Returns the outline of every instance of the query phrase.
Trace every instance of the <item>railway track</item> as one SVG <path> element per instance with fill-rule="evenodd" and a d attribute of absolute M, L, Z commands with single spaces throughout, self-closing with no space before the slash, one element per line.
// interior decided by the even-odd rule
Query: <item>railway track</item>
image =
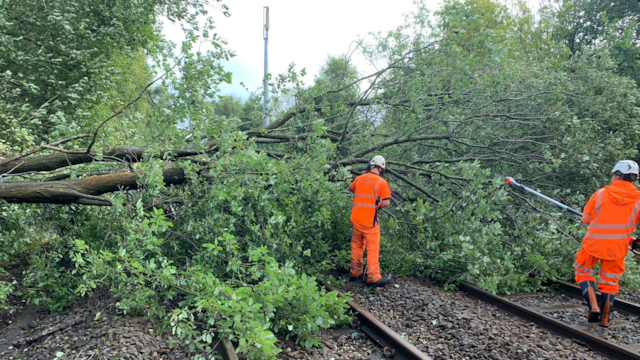
<path fill-rule="evenodd" d="M 460 289 L 473 296 L 538 325 L 548 330 L 571 339 L 579 340 L 595 351 L 615 359 L 626 360 L 640 360 L 640 346 L 628 344 L 623 342 L 605 338 L 602 334 L 608 334 L 614 329 L 628 331 L 634 321 L 617 318 L 609 329 L 602 328 L 596 323 L 588 324 L 585 320 L 585 305 L 581 303 L 582 296 L 578 287 L 565 282 L 554 282 L 550 281 L 547 283 L 566 291 L 567 297 L 576 301 L 563 300 L 563 294 L 550 297 L 549 293 L 519 295 L 507 297 L 493 295 L 469 283 L 464 282 L 460 283 Z M 632 317 L 640 317 L 640 305 L 616 300 L 613 307 L 614 311 L 622 312 Z M 618 317 L 614 313 L 612 317 Z"/>
<path fill-rule="evenodd" d="M 215 349 L 218 355 L 222 357 L 223 360 L 238 360 L 238 356 L 232 343 L 225 337 L 224 337 L 218 341 Z"/>
<path fill-rule="evenodd" d="M 377 295 L 364 292 L 354 297 L 361 301 L 373 300 L 371 305 L 366 304 L 369 311 L 353 301 L 349 305 L 359 318 L 362 330 L 384 348 L 394 349 L 396 359 L 465 358 L 528 358 L 527 351 L 531 353 L 532 358 L 539 358 L 541 353 L 535 353 L 545 346 L 534 337 L 546 338 L 547 343 L 553 343 L 553 333 L 566 338 L 554 340 L 560 345 L 543 352 L 542 358 L 592 359 L 600 358 L 597 354 L 590 352 L 584 345 L 598 353 L 614 359 L 640 359 L 640 346 L 635 345 L 634 338 L 640 340 L 640 305 L 616 299 L 613 309 L 614 324 L 607 329 L 602 328 L 597 324 L 586 324 L 585 313 L 586 306 L 582 302 L 582 296 L 577 286 L 562 281 L 546 283 L 558 291 L 510 296 L 496 296 L 468 283 L 461 283 L 460 290 L 484 303 L 492 305 L 519 318 L 508 320 L 506 315 L 493 310 L 493 316 L 500 320 L 491 325 L 485 317 L 481 320 L 486 326 L 480 329 L 488 334 L 487 342 L 465 339 L 464 333 L 473 327 L 473 305 L 460 315 L 454 314 L 449 318 L 433 315 L 433 320 L 428 318 L 430 312 L 434 314 L 433 307 L 429 306 L 429 299 L 411 304 L 407 309 L 415 312 L 411 321 L 398 317 L 399 309 L 385 309 L 378 311 L 379 303 L 373 303 Z M 445 352 L 434 353 L 428 343 L 438 343 L 438 348 L 448 339 L 452 339 L 449 343 L 459 342 L 463 348 L 479 349 L 473 356 L 463 355 L 456 356 L 455 344 L 449 347 L 444 343 Z M 422 331 L 426 336 L 410 336 L 408 330 L 415 326 L 403 327 L 418 320 L 428 328 Z M 496 349 L 509 345 L 516 350 L 502 357 Z M 378 298 L 384 298 L 385 292 L 389 294 L 403 290 L 390 288 L 379 291 Z M 531 332 L 529 340 L 516 332 Z M 409 294 L 411 301 L 423 295 Z M 517 325 L 503 326 L 510 321 L 518 321 Z M 500 333 L 500 327 L 513 329 L 517 329 Z M 396 298 L 387 303 L 402 304 Z M 329 290 L 337 290 L 330 285 L 325 284 Z M 377 312 L 381 314 L 381 319 L 373 316 Z M 452 311 L 460 313 L 454 306 Z M 458 293 L 458 297 L 467 296 Z"/>
<path fill-rule="evenodd" d="M 640 345 L 608 339 L 600 335 L 613 329 L 635 332 L 640 340 L 640 325 L 637 321 L 640 317 L 640 305 L 617 298 L 613 306 L 614 324 L 608 329 L 602 329 L 596 324 L 586 324 L 585 319 L 585 306 L 582 302 L 582 295 L 578 286 L 562 281 L 548 281 L 544 284 L 557 290 L 550 292 L 504 296 L 494 295 L 466 282 L 460 283 L 460 290 L 475 298 L 499 308 L 511 314 L 566 338 L 574 339 L 597 352 L 614 359 L 640 360 Z M 383 349 L 382 353 L 388 358 L 395 358 L 401 360 L 430 360 L 435 357 L 420 350 L 405 334 L 401 334 L 393 330 L 355 301 L 349 301 L 348 305 L 358 318 L 361 330 Z M 234 346 L 224 337 L 217 343 L 216 352 L 225 360 L 238 360 Z M 322 283 L 328 290 L 337 292 L 342 295 L 340 291 L 328 283 Z M 444 327 L 455 331 L 455 324 L 445 323 Z"/>
<path fill-rule="evenodd" d="M 431 360 L 432 358 L 422 352 L 414 345 L 405 339 L 399 334 L 394 331 L 381 322 L 360 305 L 352 301 L 348 301 L 349 308 L 354 311 L 360 322 L 360 328 L 368 335 L 379 345 L 385 349 L 393 349 L 389 355 L 394 356 L 398 359 L 403 360 Z M 341 294 L 338 289 L 327 283 L 322 283 L 329 291 L 336 291 Z"/>

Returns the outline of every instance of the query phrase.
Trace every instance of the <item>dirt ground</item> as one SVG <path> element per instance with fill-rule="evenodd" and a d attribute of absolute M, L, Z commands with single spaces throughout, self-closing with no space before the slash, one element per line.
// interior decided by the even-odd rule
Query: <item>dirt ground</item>
<path fill-rule="evenodd" d="M 406 337 L 423 351 L 436 359 L 604 359 L 581 344 L 565 339 L 459 292 L 447 292 L 431 283 L 418 279 L 396 279 L 384 289 L 366 290 L 361 283 L 347 283 L 342 290 L 352 292 L 354 299 L 391 328 Z M 12 308 L 8 311 L 0 311 L 0 359 L 16 360 L 41 359 L 107 360 L 118 359 L 190 359 L 194 354 L 168 334 L 156 333 L 160 325 L 142 316 L 126 315 L 114 305 L 116 301 L 108 291 L 97 291 L 94 295 L 74 302 L 65 310 L 53 313 L 41 307 L 24 305 L 19 298 L 11 298 Z M 323 348 L 304 349 L 291 340 L 281 338 L 277 345 L 283 350 L 278 359 L 387 359 L 383 349 L 376 346 L 355 324 L 343 328 L 321 331 Z M 17 341 L 41 332 L 51 327 L 81 317 L 82 323 L 44 337 L 32 343 L 18 347 L 13 344 Z M 626 298 L 634 300 L 640 299 L 638 292 L 625 289 Z"/>
<path fill-rule="evenodd" d="M 0 312 L 0 360 L 30 360 L 71 359 L 75 360 L 152 359 L 188 359 L 195 355 L 189 352 L 187 347 L 172 340 L 168 334 L 159 334 L 155 331 L 160 325 L 145 317 L 126 315 L 115 306 L 116 300 L 107 291 L 98 291 L 93 296 L 70 304 L 69 309 L 53 313 L 42 307 L 32 306 L 24 306 L 19 299 L 12 298 L 12 310 Z M 386 359 L 381 349 L 354 325 L 338 329 L 323 330 L 317 335 L 323 338 L 323 348 L 304 349 L 292 341 L 281 338 L 277 345 L 283 350 L 278 359 L 366 359 L 373 360 Z M 54 326 L 80 317 L 84 319 L 81 323 L 44 337 L 30 344 L 19 346 L 12 345 L 17 341 L 41 332 Z"/>
<path fill-rule="evenodd" d="M 115 305 L 115 300 L 108 292 L 99 291 L 92 296 L 74 302 L 65 310 L 53 313 L 42 307 L 32 306 L 25 306 L 17 299 L 13 299 L 12 309 L 2 313 L 0 325 L 0 359 L 17 360 L 35 359 L 39 360 L 60 359 L 101 359 L 188 359 L 192 356 L 183 345 L 173 342 L 168 334 L 158 334 L 156 330 L 160 324 L 154 323 L 147 318 L 140 316 L 125 315 Z M 21 346 L 14 346 L 15 342 L 43 331 L 51 327 L 78 318 L 84 319 L 78 324 L 44 337 L 32 343 Z"/>

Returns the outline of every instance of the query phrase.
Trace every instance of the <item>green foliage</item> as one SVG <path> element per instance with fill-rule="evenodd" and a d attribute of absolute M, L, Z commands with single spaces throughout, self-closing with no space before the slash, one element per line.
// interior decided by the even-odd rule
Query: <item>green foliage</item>
<path fill-rule="evenodd" d="M 640 69 L 638 39 L 640 32 L 638 25 L 640 18 L 640 7 L 636 1 L 628 0 L 620 0 L 608 2 L 594 0 L 580 1 L 569 0 L 551 4 L 557 8 L 555 15 L 554 37 L 564 43 L 573 54 L 577 54 L 598 48 L 609 49 L 618 68 L 616 72 L 634 80 L 636 84 L 640 84 Z"/>
<path fill-rule="evenodd" d="M 98 123 L 138 95 L 150 78 L 146 63 L 145 52 L 158 60 L 164 57 L 166 66 L 176 57 L 171 54 L 173 46 L 162 38 L 157 22 L 161 16 L 184 22 L 191 36 L 187 44 L 196 39 L 194 31 L 202 31 L 206 35 L 212 28 L 211 19 L 198 19 L 207 14 L 206 3 L 177 0 L 147 0 L 135 2 L 90 1 L 62 0 L 49 3 L 35 0 L 17 1 L 9 0 L 0 2 L 0 82 L 3 86 L 0 102 L 0 154 L 22 151 L 30 146 L 94 130 Z"/>
<path fill-rule="evenodd" d="M 625 31 L 626 26 L 637 24 L 640 14 L 640 7 L 637 2 L 629 0 L 621 0 L 606 2 L 594 0 L 580 1 L 570 1 L 557 2 L 558 8 L 558 26 L 556 30 L 557 36 L 561 41 L 565 41 L 567 45 L 573 53 L 581 51 L 582 49 L 591 47 L 608 35 L 605 33 L 612 30 L 617 31 Z M 638 34 L 638 29 L 633 25 L 635 34 Z M 617 25 L 615 30 L 609 27 L 611 25 Z"/>
<path fill-rule="evenodd" d="M 242 113 L 243 108 L 242 104 L 240 100 L 232 96 L 222 96 L 214 103 L 213 108 L 216 115 L 227 117 L 227 118 L 240 117 Z"/>
<path fill-rule="evenodd" d="M 34 288 L 25 294 L 35 303 L 44 303 L 57 310 L 72 297 L 85 294 L 100 286 L 108 286 L 121 298 L 117 305 L 127 312 L 137 312 L 166 319 L 165 325 L 173 335 L 205 353 L 211 352 L 211 339 L 218 332 L 240 343 L 238 350 L 254 358 L 271 358 L 281 351 L 274 346 L 276 333 L 295 337 L 296 341 L 307 347 L 320 345 L 314 332 L 345 322 L 345 300 L 323 290 L 307 272 L 326 271 L 344 263 L 348 244 L 343 241 L 348 232 L 348 199 L 341 182 L 328 182 L 323 172 L 328 164 L 317 160 L 332 149 L 330 144 L 320 141 L 313 145 L 315 153 L 312 157 L 274 161 L 255 151 L 255 145 L 241 141 L 229 144 L 229 152 L 219 153 L 211 159 L 219 165 L 210 170 L 219 180 L 212 184 L 197 184 L 181 188 L 165 188 L 160 175 L 163 166 L 156 160 L 145 161 L 139 167 L 145 190 L 133 196 L 115 195 L 111 209 L 81 208 L 59 208 L 51 215 L 56 223 L 63 224 L 65 219 L 74 219 L 65 231 L 64 240 L 53 241 L 46 253 L 34 253 L 24 284 Z M 287 170 L 292 166 L 299 169 L 295 173 Z M 166 199 L 162 205 L 157 203 L 159 198 Z M 224 167 L 233 168 L 233 172 L 224 171 Z"/>
<path fill-rule="evenodd" d="M 329 182 L 324 172 L 332 146 L 321 140 L 308 143 L 311 158 L 270 160 L 233 127 L 255 119 L 259 102 L 253 97 L 239 109 L 232 99 L 224 99 L 230 106 L 210 102 L 220 83 L 231 79 L 220 63 L 232 56 L 217 35 L 210 35 L 213 26 L 203 2 L 145 1 L 130 9 L 130 4 L 1 2 L 2 51 L 0 66 L 6 85 L 15 86 L 0 98 L 4 118 L 0 152 L 11 154 L 33 145 L 95 130 L 97 124 L 136 98 L 153 77 L 163 75 L 162 81 L 122 115 L 106 124 L 95 147 L 131 143 L 149 147 L 149 155 L 168 148 L 199 148 L 207 140 L 216 139 L 219 152 L 204 157 L 214 165 L 208 172 L 220 182 L 200 183 L 198 165 L 188 161 L 174 164 L 157 159 L 146 159 L 136 166 L 142 191 L 114 195 L 111 209 L 70 206 L 5 206 L 0 221 L 3 265 L 28 264 L 19 292 L 31 303 L 46 305 L 55 310 L 99 287 L 107 287 L 120 297 L 119 308 L 162 318 L 171 335 L 210 356 L 213 336 L 226 335 L 240 344 L 239 350 L 254 358 L 273 358 L 278 352 L 274 332 L 294 337 L 304 346 L 318 346 L 315 331 L 345 322 L 345 300 L 320 288 L 309 273 L 329 269 L 344 261 L 344 245 L 334 242 L 347 234 L 347 222 L 332 223 L 348 210 L 344 193 L 338 206 L 330 206 L 341 183 Z M 157 20 L 161 15 L 187 24 L 187 37 L 179 54 L 174 54 L 174 45 L 161 38 Z M 166 188 L 161 171 L 168 166 L 181 166 L 192 181 L 186 187 Z M 213 43 L 215 50 L 205 53 L 193 52 L 193 44 L 204 40 Z M 100 164 L 88 164 L 72 169 L 72 178 L 85 171 L 106 168 Z M 0 281 L 0 302 L 12 289 L 12 284 Z M 14 20 L 25 17 L 34 27 L 17 27 Z M 301 173 L 289 172 L 290 166 L 300 166 Z M 26 39 L 28 35 L 46 45 L 41 46 Z M 45 39 L 50 31 L 60 38 Z"/>
<path fill-rule="evenodd" d="M 307 110 L 288 123 L 286 127 L 281 129 L 292 135 L 314 133 L 318 136 L 324 134 L 334 140 L 341 138 L 349 126 L 364 127 L 364 129 L 356 130 L 354 134 L 364 133 L 367 129 L 367 123 L 361 121 L 357 115 L 360 111 L 351 107 L 357 102 L 360 91 L 360 85 L 358 81 L 359 73 L 348 56 L 328 57 L 326 62 L 321 68 L 319 74 L 315 77 L 313 86 L 306 88 L 299 79 L 305 72 L 304 68 L 299 75 L 292 66 L 286 76 L 280 76 L 274 90 L 273 99 L 282 101 L 271 106 L 272 115 L 280 116 L 285 112 L 303 109 Z M 284 149 L 296 152 L 305 151 L 298 143 L 291 146 L 277 147 L 277 149 Z M 346 149 L 339 147 L 337 153 L 341 155 L 347 155 Z M 279 105 L 283 106 L 285 111 L 273 111 Z M 320 111 L 311 110 L 316 108 Z"/>
<path fill-rule="evenodd" d="M 224 117 L 228 119 L 236 119 L 240 122 L 238 125 L 238 130 L 248 130 L 256 128 L 262 125 L 263 113 L 263 107 L 261 98 L 254 96 L 249 97 L 244 103 L 239 99 L 233 96 L 219 96 L 217 100 L 213 104 L 213 110 L 216 115 Z"/>
<path fill-rule="evenodd" d="M 447 1 L 437 15 L 437 22 L 432 26 L 425 11 L 416 13 L 406 26 L 378 38 L 378 42 L 368 47 L 372 60 L 384 53 L 391 64 L 413 48 L 410 66 L 399 67 L 386 81 L 395 85 L 384 88 L 384 97 L 407 103 L 400 109 L 390 109 L 369 138 L 360 138 L 359 148 L 368 148 L 375 137 L 392 138 L 399 133 L 443 134 L 456 126 L 452 138 L 397 149 L 387 148 L 382 154 L 389 160 L 407 164 L 427 164 L 425 172 L 416 171 L 410 180 L 440 200 L 439 204 L 391 174 L 390 180 L 402 197 L 382 220 L 383 238 L 388 244 L 382 251 L 382 268 L 397 273 L 434 276 L 452 282 L 460 278 L 473 281 L 493 292 L 511 292 L 535 289 L 541 285 L 528 275 L 534 273 L 555 277 L 571 278 L 573 257 L 584 234 L 578 220 L 559 213 L 548 204 L 504 186 L 492 178 L 493 171 L 512 177 L 576 208 L 581 208 L 594 191 L 608 182 L 608 170 L 618 159 L 636 157 L 639 139 L 637 106 L 639 93 L 633 81 L 618 75 L 616 62 L 606 48 L 583 51 L 579 56 L 571 57 L 548 35 L 551 31 L 534 26 L 529 13 L 516 4 L 511 8 L 486 1 Z M 638 283 L 631 275 L 629 285 Z M 444 94 L 440 99 L 430 94 Z"/>
<path fill-rule="evenodd" d="M 15 280 L 10 282 L 4 280 L 0 280 L 0 309 L 5 310 L 9 308 L 7 304 L 8 296 L 14 293 L 15 290 L 14 285 L 16 282 Z M 0 272 L 3 277 L 8 277 L 6 272 L 3 268 Z"/>

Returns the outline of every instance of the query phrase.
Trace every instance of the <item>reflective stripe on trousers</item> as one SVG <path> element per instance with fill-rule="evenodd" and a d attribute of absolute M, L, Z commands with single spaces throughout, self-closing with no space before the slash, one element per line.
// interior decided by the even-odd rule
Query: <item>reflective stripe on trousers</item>
<path fill-rule="evenodd" d="M 592 267 L 588 268 L 578 265 L 578 263 L 574 263 L 574 267 L 576 270 L 576 274 L 580 273 L 582 275 L 593 275 Z"/>
<path fill-rule="evenodd" d="M 379 264 L 380 226 L 368 227 L 352 222 L 353 230 L 351 245 L 352 254 L 351 265 L 351 275 L 355 277 L 361 275 L 363 270 L 363 262 L 364 252 L 366 249 L 367 255 L 367 282 L 376 282 L 381 278 Z"/>
<path fill-rule="evenodd" d="M 625 268 L 624 257 L 614 260 L 608 260 L 600 259 L 591 255 L 582 247 L 576 255 L 576 261 L 574 265 L 575 270 L 575 279 L 578 284 L 585 281 L 595 281 L 592 270 L 593 266 L 599 262 L 601 268 L 598 288 L 601 292 L 614 294 L 618 293 L 619 289 L 618 283 L 622 276 Z"/>

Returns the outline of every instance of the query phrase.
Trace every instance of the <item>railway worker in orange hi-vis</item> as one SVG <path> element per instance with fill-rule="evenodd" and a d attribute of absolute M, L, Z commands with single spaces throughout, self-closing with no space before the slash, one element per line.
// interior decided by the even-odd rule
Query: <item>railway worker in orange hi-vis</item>
<path fill-rule="evenodd" d="M 595 192 L 585 206 L 582 221 L 589 226 L 587 234 L 583 240 L 581 249 L 576 255 L 575 271 L 576 281 L 580 286 L 584 297 L 589 307 L 588 322 L 599 322 L 601 326 L 608 327 L 611 323 L 609 317 L 614 299 L 619 290 L 618 283 L 622 276 L 625 268 L 624 259 L 629 250 L 629 245 L 635 240 L 632 235 L 640 219 L 640 192 L 633 183 L 638 178 L 639 170 L 637 162 L 629 160 L 624 160 L 617 163 L 613 169 L 611 184 Z M 600 301 L 596 297 L 595 281 L 592 268 L 600 260 L 600 279 L 598 288 L 601 292 Z"/>
<path fill-rule="evenodd" d="M 378 220 L 378 211 L 390 205 L 391 194 L 388 184 L 383 178 L 386 166 L 386 160 L 380 155 L 373 157 L 368 166 L 366 173 L 357 177 L 350 185 L 350 189 L 354 194 L 351 217 L 353 229 L 351 245 L 352 253 L 350 272 L 353 280 L 359 279 L 364 274 L 363 261 L 364 250 L 367 250 L 367 274 L 366 285 L 374 287 L 382 287 L 391 282 L 390 276 L 381 277 L 379 262 L 380 236 L 380 226 Z"/>

